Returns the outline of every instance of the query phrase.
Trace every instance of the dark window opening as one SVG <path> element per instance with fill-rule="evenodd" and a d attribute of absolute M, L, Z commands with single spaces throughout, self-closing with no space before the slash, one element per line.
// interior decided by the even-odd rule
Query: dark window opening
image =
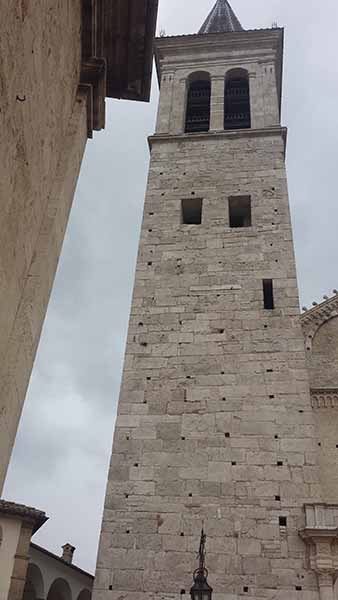
<path fill-rule="evenodd" d="M 273 281 L 271 280 L 263 280 L 264 305 L 264 309 L 269 310 L 275 309 L 274 308 L 274 302 L 273 285 Z"/>
<path fill-rule="evenodd" d="M 251 128 L 250 100 L 249 83 L 247 74 L 241 72 L 228 75 L 225 86 L 225 100 L 224 123 L 224 130 Z"/>
<path fill-rule="evenodd" d="M 200 225 L 202 222 L 202 199 L 192 198 L 182 200 L 182 223 L 190 225 Z"/>
<path fill-rule="evenodd" d="M 251 212 L 251 196 L 239 196 L 229 198 L 229 221 L 230 227 L 235 228 L 250 227 L 252 223 Z"/>
<path fill-rule="evenodd" d="M 198 80 L 191 83 L 189 87 L 188 96 L 186 116 L 185 133 L 201 132 L 205 132 L 209 131 L 210 125 L 210 110 L 211 88 L 210 80 Z"/>
<path fill-rule="evenodd" d="M 286 528 L 287 526 L 287 517 L 279 517 L 279 526 L 282 527 Z"/>

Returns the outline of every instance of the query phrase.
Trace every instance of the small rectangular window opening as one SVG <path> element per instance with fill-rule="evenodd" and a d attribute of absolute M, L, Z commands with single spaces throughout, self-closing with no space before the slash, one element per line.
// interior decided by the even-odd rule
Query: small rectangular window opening
<path fill-rule="evenodd" d="M 252 225 L 251 210 L 251 196 L 238 196 L 236 197 L 229 197 L 229 223 L 231 228 L 238 228 L 249 227 Z"/>
<path fill-rule="evenodd" d="M 200 225 L 202 222 L 202 206 L 203 202 L 202 199 L 194 198 L 187 199 L 182 199 L 182 223 L 189 225 Z"/>
<path fill-rule="evenodd" d="M 263 284 L 264 304 L 264 309 L 269 310 L 275 309 L 274 308 L 274 300 L 273 285 L 273 281 L 271 280 L 263 280 Z"/>

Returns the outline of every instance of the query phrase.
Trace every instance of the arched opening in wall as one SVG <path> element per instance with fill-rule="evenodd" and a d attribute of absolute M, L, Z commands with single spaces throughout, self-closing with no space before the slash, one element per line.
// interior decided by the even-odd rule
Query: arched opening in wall
<path fill-rule="evenodd" d="M 312 351 L 308 356 L 308 361 L 311 387 L 315 389 L 325 388 L 332 389 L 338 389 L 338 316 L 334 315 L 319 327 L 314 336 L 312 344 Z"/>
<path fill-rule="evenodd" d="M 251 117 L 250 100 L 249 79 L 248 72 L 243 69 L 235 69 L 228 72 L 226 76 L 225 83 L 224 119 L 224 130 L 235 129 L 245 129 L 251 127 Z"/>
<path fill-rule="evenodd" d="M 23 600 L 40 600 L 45 597 L 44 590 L 44 584 L 42 574 L 38 566 L 32 563 L 29 563 L 27 571 L 25 588 L 24 589 Z"/>
<path fill-rule="evenodd" d="M 78 596 L 77 600 L 91 600 L 91 592 L 87 589 L 83 589 Z"/>
<path fill-rule="evenodd" d="M 72 596 L 71 589 L 67 581 L 63 579 L 59 578 L 53 582 L 48 593 L 47 600 L 72 600 Z"/>
<path fill-rule="evenodd" d="M 188 81 L 188 89 L 185 128 L 185 133 L 204 132 L 209 131 L 210 125 L 211 84 L 210 74 L 203 72 L 199 72 L 191 75 Z"/>

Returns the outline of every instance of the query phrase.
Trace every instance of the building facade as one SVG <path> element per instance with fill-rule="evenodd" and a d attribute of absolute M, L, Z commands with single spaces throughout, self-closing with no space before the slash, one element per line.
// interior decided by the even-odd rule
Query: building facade
<path fill-rule="evenodd" d="M 69 544 L 63 545 L 63 555 L 60 557 L 35 544 L 30 543 L 29 561 L 24 592 L 22 600 L 91 600 L 91 596 L 93 584 L 93 576 L 80 568 L 73 564 L 73 555 L 75 548 Z"/>
<path fill-rule="evenodd" d="M 156 60 L 161 92 L 156 132 L 150 139 L 151 158 L 122 383 L 105 506 L 94 589 L 94 600 L 178 599 L 189 594 L 202 524 L 207 534 L 207 565 L 215 599 L 333 600 L 338 569 L 338 501 L 336 448 L 337 372 L 326 361 L 337 361 L 338 321 L 327 317 L 330 308 L 324 306 L 299 316 L 299 302 L 285 168 L 286 130 L 281 124 L 283 29 L 244 31 L 227 1 L 219 0 L 197 35 L 159 38 L 156 42 Z M 331 314 L 338 316 L 336 298 Z M 304 335 L 312 348 L 304 348 Z"/>
<path fill-rule="evenodd" d="M 61 249 L 87 138 L 105 126 L 105 97 L 145 101 L 149 99 L 153 46 L 158 0 L 131 0 L 127 3 L 117 0 L 77 0 L 58 2 L 51 0 L 22 1 L 9 0 L 1 5 L 0 44 L 1 100 L 0 120 L 2 131 L 0 150 L 0 304 L 0 494 L 2 488 L 36 352 Z"/>
<path fill-rule="evenodd" d="M 27 506 L 0 500 L 0 600 L 91 600 L 94 576 L 73 564 L 73 558 L 76 548 L 67 542 L 62 548 L 62 555 L 58 556 L 32 542 L 31 538 L 46 522 L 48 518 L 44 512 Z"/>

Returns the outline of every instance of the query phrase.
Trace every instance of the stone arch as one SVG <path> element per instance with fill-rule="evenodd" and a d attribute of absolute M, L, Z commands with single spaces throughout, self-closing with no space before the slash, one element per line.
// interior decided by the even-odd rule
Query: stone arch
<path fill-rule="evenodd" d="M 249 75 L 248 71 L 242 68 L 235 68 L 226 72 L 225 79 L 224 104 L 224 130 L 235 129 L 242 129 L 251 128 L 251 115 L 250 96 Z"/>
<path fill-rule="evenodd" d="M 24 590 L 23 600 L 40 600 L 45 598 L 45 593 L 43 577 L 41 571 L 38 566 L 33 563 L 29 563 L 27 571 L 26 582 Z"/>
<path fill-rule="evenodd" d="M 188 133 L 207 132 L 210 128 L 211 98 L 211 82 L 210 73 L 205 71 L 197 71 L 190 74 L 187 80 L 187 95 L 185 121 L 185 132 Z"/>
<path fill-rule="evenodd" d="M 333 307 L 328 310 L 323 310 L 319 312 L 315 316 L 311 321 L 311 326 L 307 328 L 305 343 L 306 349 L 308 351 L 312 351 L 313 347 L 313 343 L 315 338 L 317 334 L 324 324 L 334 318 L 338 317 L 338 307 Z"/>
<path fill-rule="evenodd" d="M 91 600 L 91 593 L 88 589 L 84 588 L 79 594 L 77 598 L 77 600 Z"/>
<path fill-rule="evenodd" d="M 311 352 L 308 352 L 308 361 L 311 387 L 314 389 L 338 389 L 338 314 L 329 316 L 323 317 L 320 325 L 318 324 L 311 340 Z"/>
<path fill-rule="evenodd" d="M 72 600 L 72 594 L 70 586 L 67 581 L 61 578 L 57 578 L 52 584 L 50 588 L 47 596 L 47 600 Z"/>

